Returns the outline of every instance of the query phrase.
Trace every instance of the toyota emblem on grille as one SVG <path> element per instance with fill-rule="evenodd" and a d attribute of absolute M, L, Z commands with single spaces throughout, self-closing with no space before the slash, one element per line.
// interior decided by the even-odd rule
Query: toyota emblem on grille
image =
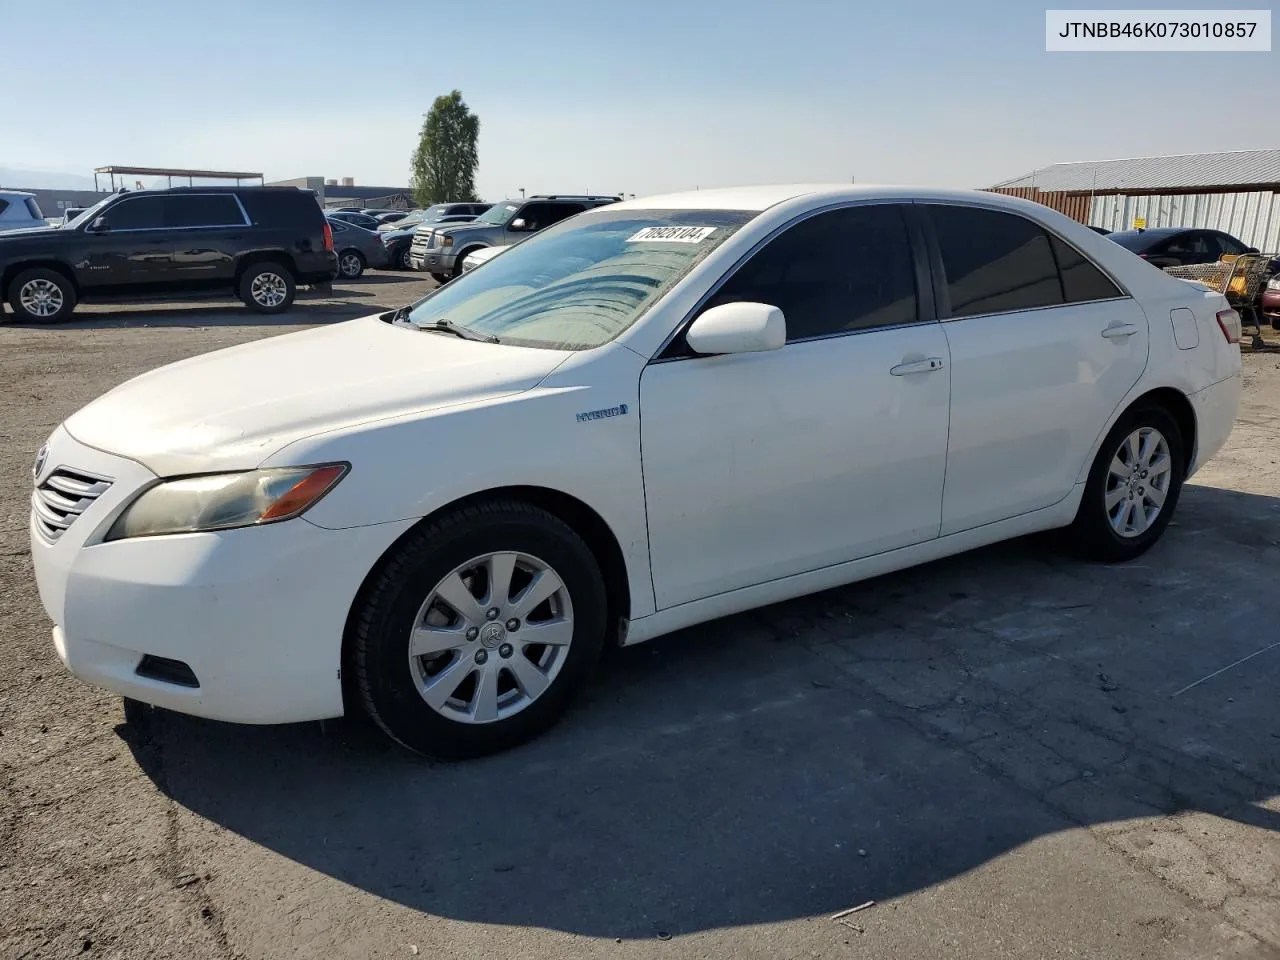
<path fill-rule="evenodd" d="M 48 445 L 46 442 L 39 450 L 36 455 L 32 470 L 33 478 L 38 479 L 45 465 L 48 454 Z"/>

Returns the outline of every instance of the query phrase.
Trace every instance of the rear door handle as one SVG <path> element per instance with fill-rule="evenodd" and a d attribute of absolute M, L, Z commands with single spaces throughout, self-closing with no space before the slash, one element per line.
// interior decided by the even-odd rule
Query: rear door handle
<path fill-rule="evenodd" d="M 890 373 L 894 376 L 903 376 L 933 372 L 943 368 L 943 359 L 936 356 L 914 361 L 906 361 L 891 368 Z"/>
<path fill-rule="evenodd" d="M 1107 327 L 1101 333 L 1102 337 L 1110 339 L 1123 339 L 1138 333 L 1138 329 L 1137 325 L 1130 323 L 1122 323 Z"/>

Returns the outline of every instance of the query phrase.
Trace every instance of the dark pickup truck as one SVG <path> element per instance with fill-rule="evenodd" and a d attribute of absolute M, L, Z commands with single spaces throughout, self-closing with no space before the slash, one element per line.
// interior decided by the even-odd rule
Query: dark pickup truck
<path fill-rule="evenodd" d="M 331 230 L 313 193 L 293 187 L 195 187 L 113 194 L 61 226 L 0 233 L 0 301 L 7 302 L 20 321 L 51 324 L 68 319 L 78 301 L 163 297 L 177 299 L 229 292 L 238 296 L 251 311 L 270 314 L 289 310 L 299 285 L 317 286 L 331 283 L 338 271 Z"/>

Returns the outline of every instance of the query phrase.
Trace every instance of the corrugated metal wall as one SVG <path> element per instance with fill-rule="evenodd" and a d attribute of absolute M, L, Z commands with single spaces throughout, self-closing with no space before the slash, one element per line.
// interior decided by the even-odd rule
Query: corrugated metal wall
<path fill-rule="evenodd" d="M 998 187 L 989 191 L 1018 197 L 1040 203 L 1083 223 L 1087 222 L 1091 213 L 1088 195 L 1075 193 L 1042 191 L 1037 188 L 1027 187 Z"/>
<path fill-rule="evenodd" d="M 1268 191 L 1235 193 L 1144 195 L 1116 195 L 1094 196 L 1086 223 L 1111 230 L 1132 230 L 1134 218 L 1145 218 L 1147 227 L 1199 227 L 1223 230 L 1264 252 L 1280 252 L 1280 193 Z"/>

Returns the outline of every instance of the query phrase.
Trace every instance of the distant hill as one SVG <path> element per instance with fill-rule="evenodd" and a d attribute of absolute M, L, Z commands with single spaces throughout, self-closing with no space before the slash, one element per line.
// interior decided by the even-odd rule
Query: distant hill
<path fill-rule="evenodd" d="M 94 190 L 93 176 L 86 176 L 48 171 L 0 167 L 0 186 L 14 188 L 64 189 L 73 190 Z"/>

